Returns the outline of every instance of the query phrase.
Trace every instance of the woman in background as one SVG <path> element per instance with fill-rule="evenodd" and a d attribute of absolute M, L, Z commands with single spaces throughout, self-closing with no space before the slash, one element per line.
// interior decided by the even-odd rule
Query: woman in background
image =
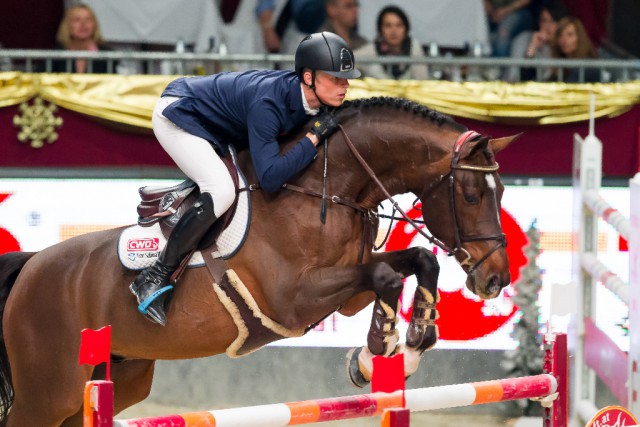
<path fill-rule="evenodd" d="M 551 51 L 551 44 L 557 30 L 558 22 L 567 15 L 564 5 L 558 0 L 549 0 L 543 4 L 538 17 L 538 31 L 525 31 L 521 33 L 514 40 L 512 44 L 512 58 L 525 58 L 533 60 L 538 59 L 550 59 L 552 54 Z M 524 81 L 535 80 L 537 77 L 537 71 L 535 67 L 525 67 L 520 70 L 515 66 L 510 71 L 506 79 L 508 81 Z M 541 76 L 541 80 L 545 81 L 550 79 L 551 75 L 551 69 L 544 69 Z"/>
<path fill-rule="evenodd" d="M 56 37 L 56 49 L 62 50 L 85 51 L 106 51 L 111 50 L 103 41 L 98 20 L 94 12 L 88 5 L 78 4 L 67 9 L 58 29 Z M 109 70 L 108 61 L 104 60 L 100 60 L 92 61 L 90 68 L 87 59 L 77 59 L 71 61 L 71 70 L 67 69 L 67 60 L 57 60 L 52 63 L 52 72 L 97 73 L 102 73 L 115 72 L 116 62 L 113 63 L 113 70 Z"/>
<path fill-rule="evenodd" d="M 377 20 L 377 36 L 375 42 L 367 44 L 354 52 L 359 57 L 386 56 L 401 56 L 424 57 L 424 51 L 420 43 L 410 36 L 410 24 L 407 16 L 403 10 L 396 6 L 386 6 L 379 12 Z M 428 78 L 427 66 L 423 64 L 368 64 L 360 67 L 364 76 L 382 79 L 410 79 L 423 80 Z"/>
<path fill-rule="evenodd" d="M 598 54 L 587 33 L 583 24 L 578 18 L 571 16 L 567 16 L 559 21 L 555 36 L 551 44 L 552 54 L 552 58 L 563 59 L 594 59 L 598 58 Z M 576 83 L 580 82 L 580 73 L 578 68 L 570 68 L 562 70 L 562 81 L 568 83 Z M 600 82 L 600 73 L 598 68 L 586 68 L 584 74 L 584 82 Z M 552 80 L 558 80 L 559 74 L 559 70 L 555 70 L 553 74 Z"/>

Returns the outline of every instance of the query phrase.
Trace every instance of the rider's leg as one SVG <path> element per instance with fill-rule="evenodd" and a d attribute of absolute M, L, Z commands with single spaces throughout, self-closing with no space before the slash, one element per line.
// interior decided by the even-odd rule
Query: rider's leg
<path fill-rule="evenodd" d="M 170 283 L 170 278 L 185 257 L 191 253 L 217 218 L 215 214 L 213 201 L 209 193 L 203 193 L 195 204 L 184 213 L 172 231 L 164 249 L 154 264 L 143 271 L 130 286 L 131 291 L 136 295 L 139 305 L 139 310 L 151 320 L 164 326 L 166 324 L 165 305 L 168 293 L 173 287 Z"/>
<path fill-rule="evenodd" d="M 161 98 L 154 111 L 153 126 L 157 139 L 182 171 L 199 186 L 202 195 L 195 204 L 184 213 L 174 228 L 163 251 L 155 264 L 144 270 L 130 286 L 140 305 L 138 309 L 151 320 L 162 325 L 166 323 L 165 307 L 168 293 L 173 288 L 169 283 L 170 277 L 186 256 L 194 250 L 204 235 L 213 224 L 231 205 L 235 197 L 234 184 L 226 167 L 209 142 L 199 137 L 190 134 L 179 128 L 162 116 L 161 112 L 174 98 Z"/>

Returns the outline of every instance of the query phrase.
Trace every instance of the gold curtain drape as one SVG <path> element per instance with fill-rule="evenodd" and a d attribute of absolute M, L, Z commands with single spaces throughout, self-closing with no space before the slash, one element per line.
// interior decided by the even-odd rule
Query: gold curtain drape
<path fill-rule="evenodd" d="M 612 117 L 622 114 L 640 102 L 640 81 L 603 84 L 528 83 L 516 84 L 493 82 L 405 81 L 365 79 L 352 80 L 348 98 L 352 99 L 376 96 L 404 97 L 450 115 L 483 121 L 513 124 L 556 124 L 587 120 L 589 116 L 590 93 L 596 96 L 595 117 Z M 50 74 L 11 72 L 2 72 L 0 76 L 0 107 L 18 104 L 37 96 L 64 108 L 88 115 L 136 127 L 151 128 L 151 115 L 155 103 L 165 86 L 177 76 L 141 75 Z"/>

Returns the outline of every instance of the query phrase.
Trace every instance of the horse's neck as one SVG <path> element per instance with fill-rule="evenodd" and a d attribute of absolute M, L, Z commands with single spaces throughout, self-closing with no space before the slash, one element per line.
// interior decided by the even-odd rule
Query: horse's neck
<path fill-rule="evenodd" d="M 452 145 L 458 133 L 449 128 L 436 126 L 425 120 L 407 120 L 402 124 L 402 116 L 391 121 L 383 111 L 378 117 L 369 117 L 365 120 L 354 118 L 344 122 L 344 135 L 340 130 L 333 136 L 328 144 L 327 193 L 359 202 L 364 208 L 374 208 L 388 197 L 357 160 L 345 141 L 347 136 L 389 194 L 394 195 L 409 192 L 417 192 L 437 181 L 448 172 Z M 293 184 L 317 192 L 323 188 L 325 146 L 321 144 L 318 148 L 318 156 Z M 257 181 L 248 150 L 239 153 L 239 164 L 251 184 Z M 285 152 L 299 142 L 305 133 L 301 133 L 289 136 L 280 148 Z"/>
<path fill-rule="evenodd" d="M 358 163 L 346 144 L 340 140 L 340 155 L 352 161 L 344 168 L 347 172 L 341 181 L 345 187 L 357 189 L 357 199 L 366 207 L 373 208 L 387 198 L 387 194 L 394 195 L 409 192 L 419 193 L 428 182 L 437 181 L 448 171 L 451 151 L 451 142 L 455 137 L 455 132 L 449 129 L 437 127 L 425 121 L 416 120 L 404 125 L 394 125 L 392 121 L 388 125 L 372 126 L 356 122 L 349 126 L 345 126 L 345 135 L 340 135 L 341 139 L 350 138 L 358 151 L 372 170 L 384 189 L 366 172 L 364 167 Z M 382 122 L 389 122 L 383 117 L 379 117 Z"/>

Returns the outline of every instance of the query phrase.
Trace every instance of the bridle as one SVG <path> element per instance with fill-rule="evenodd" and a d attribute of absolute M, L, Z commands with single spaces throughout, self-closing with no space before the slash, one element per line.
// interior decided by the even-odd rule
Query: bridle
<path fill-rule="evenodd" d="M 467 274 L 470 275 L 487 259 L 496 251 L 502 247 L 506 247 L 507 243 L 505 234 L 501 232 L 498 234 L 468 237 L 461 234 L 456 213 L 455 192 L 455 170 L 465 170 L 484 173 L 494 173 L 500 168 L 497 162 L 491 165 L 485 166 L 467 165 L 459 163 L 461 149 L 465 142 L 472 140 L 480 136 L 476 131 L 468 131 L 461 134 L 458 138 L 454 147 L 449 178 L 450 211 L 452 216 L 455 242 L 455 248 L 449 252 L 455 255 L 458 252 L 462 252 L 466 257 L 463 261 L 459 262 L 461 266 L 470 266 Z M 468 251 L 462 246 L 464 242 L 481 241 L 486 240 L 495 240 L 497 243 L 491 250 L 486 253 L 474 264 L 472 264 L 472 258 Z M 497 203 L 496 210 L 498 210 Z"/>
<path fill-rule="evenodd" d="M 348 136 L 342 125 L 338 125 L 348 147 L 366 172 L 396 209 L 402 216 L 415 230 L 429 241 L 452 255 L 463 253 L 466 258 L 458 263 L 462 266 L 470 266 L 466 275 L 470 275 L 495 252 L 502 247 L 506 247 L 506 236 L 502 233 L 490 235 L 468 237 L 461 234 L 456 214 L 455 191 L 455 170 L 464 170 L 485 173 L 495 173 L 500 167 L 497 163 L 485 166 L 459 164 L 461 149 L 465 143 L 480 136 L 476 131 L 469 131 L 462 133 L 458 138 L 454 146 L 449 175 L 449 184 L 450 212 L 453 219 L 453 227 L 455 242 L 455 247 L 451 248 L 434 236 L 427 233 L 421 228 L 417 222 L 410 218 L 394 199 L 360 154 Z M 497 244 L 473 265 L 471 254 L 463 247 L 464 242 L 479 241 L 496 240 Z"/>

